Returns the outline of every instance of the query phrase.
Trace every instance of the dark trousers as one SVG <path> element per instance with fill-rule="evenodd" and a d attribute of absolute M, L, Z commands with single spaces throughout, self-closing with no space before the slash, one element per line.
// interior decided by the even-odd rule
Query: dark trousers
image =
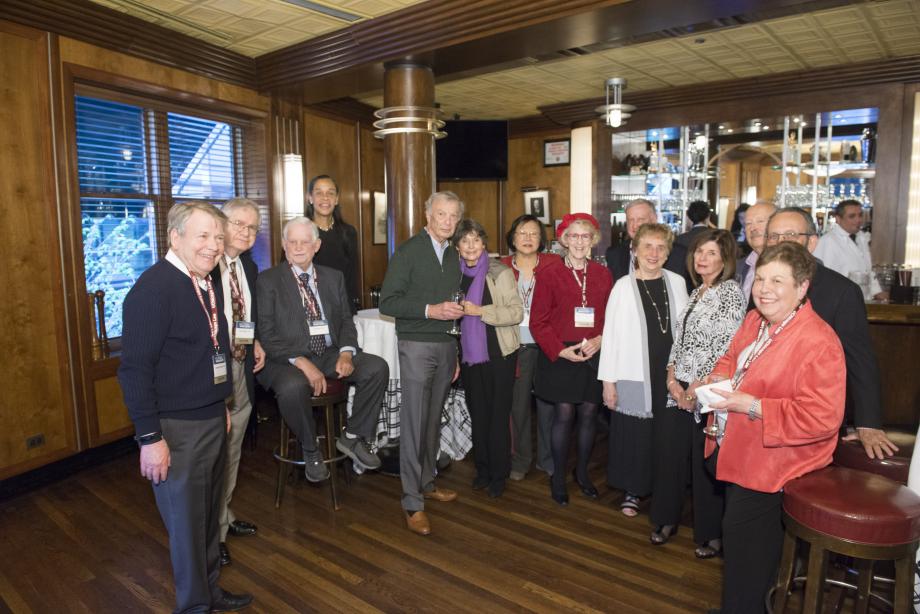
<path fill-rule="evenodd" d="M 224 493 L 224 474 L 226 462 L 226 415 L 204 420 L 184 420 L 161 418 L 160 423 L 163 437 L 169 447 L 171 462 L 166 479 L 153 487 L 157 506 L 168 533 L 176 596 L 176 613 L 208 613 L 212 603 L 221 597 L 222 592 L 218 585 L 220 570 L 219 560 L 220 508 Z"/>
<path fill-rule="evenodd" d="M 274 363 L 266 364 L 264 376 L 260 376 L 260 381 L 268 382 L 276 397 L 281 415 L 306 451 L 316 450 L 316 427 L 310 403 L 313 392 L 309 382 L 301 370 L 291 364 Z M 383 359 L 375 355 L 360 352 L 353 357 L 354 372 L 344 381 L 355 384 L 355 393 L 351 416 L 348 420 L 347 431 L 368 441 L 374 441 L 376 426 L 389 376 L 388 366 Z M 321 356 L 310 358 L 314 365 L 328 378 L 338 378 L 335 367 L 340 351 L 330 346 Z"/>
<path fill-rule="evenodd" d="M 765 611 L 765 598 L 775 579 L 781 555 L 784 531 L 782 524 L 782 493 L 764 493 L 747 489 L 735 484 L 727 483 L 725 493 L 725 513 L 722 530 L 724 559 L 721 614 L 760 614 Z"/>
<path fill-rule="evenodd" d="M 703 430 L 706 424 L 705 417 L 700 423 L 693 422 L 692 431 L 691 470 L 693 505 L 694 541 L 698 544 L 703 544 L 722 537 L 722 522 L 725 504 L 725 483 L 716 480 L 714 471 L 710 471 L 704 456 L 707 437 Z"/>
<path fill-rule="evenodd" d="M 476 365 L 461 365 L 461 371 L 467 404 L 471 419 L 473 450 L 477 477 L 487 478 L 490 483 L 503 480 L 508 477 L 511 466 L 510 452 L 511 436 L 509 421 L 516 363 L 516 352 L 511 355 Z"/>
<path fill-rule="evenodd" d="M 680 519 L 690 470 L 693 418 L 690 413 L 675 407 L 664 407 L 655 410 L 652 420 L 652 497 L 649 515 L 653 525 L 678 525 Z"/>
<path fill-rule="evenodd" d="M 511 469 L 525 474 L 529 471 L 533 457 L 532 432 L 532 421 L 531 417 L 533 410 L 532 399 L 536 401 L 537 428 L 537 454 L 536 463 L 538 468 L 552 474 L 553 470 L 553 462 L 550 441 L 554 410 L 554 405 L 533 396 L 532 391 L 537 358 L 541 350 L 535 344 L 520 347 L 518 352 L 517 371 L 513 386 L 511 412 L 512 453 Z"/>

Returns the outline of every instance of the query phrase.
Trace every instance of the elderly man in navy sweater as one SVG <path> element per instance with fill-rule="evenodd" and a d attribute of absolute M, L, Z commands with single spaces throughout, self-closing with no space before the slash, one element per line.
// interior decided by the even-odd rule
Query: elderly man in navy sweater
<path fill-rule="evenodd" d="M 169 251 L 165 258 L 142 274 L 124 300 L 122 354 L 118 377 L 140 448 L 140 473 L 152 482 L 157 506 L 168 532 L 177 603 L 175 612 L 221 612 L 241 610 L 252 602 L 251 595 L 235 595 L 219 588 L 219 514 L 222 497 L 229 418 L 226 401 L 232 394 L 231 374 L 228 368 L 231 347 L 222 303 L 209 276 L 223 250 L 226 216 L 209 204 L 175 204 L 168 214 Z"/>

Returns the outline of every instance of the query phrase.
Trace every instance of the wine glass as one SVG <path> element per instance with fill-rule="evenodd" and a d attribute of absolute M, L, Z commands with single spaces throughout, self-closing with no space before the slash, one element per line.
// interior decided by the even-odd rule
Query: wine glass
<path fill-rule="evenodd" d="M 462 303 L 465 298 L 465 293 L 461 291 L 456 291 L 452 296 L 452 300 L 462 307 Z M 459 319 L 453 321 L 453 325 L 450 330 L 447 330 L 448 334 L 460 336 L 461 332 L 459 325 Z"/>
<path fill-rule="evenodd" d="M 704 433 L 707 437 L 716 438 L 721 438 L 724 434 L 724 428 L 723 423 L 719 418 L 721 413 L 723 415 L 727 412 L 721 411 L 716 411 L 712 425 L 709 425 L 703 428 Z"/>

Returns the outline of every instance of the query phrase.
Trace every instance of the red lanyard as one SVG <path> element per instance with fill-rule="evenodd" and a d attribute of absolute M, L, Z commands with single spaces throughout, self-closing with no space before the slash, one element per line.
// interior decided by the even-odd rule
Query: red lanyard
<path fill-rule="evenodd" d="M 190 272 L 190 276 L 199 301 L 204 312 L 209 321 L 210 334 L 212 341 L 215 353 L 219 353 L 219 345 L 217 337 L 218 333 L 218 314 L 216 306 L 216 298 L 210 278 L 206 276 L 203 279 L 206 285 L 210 304 L 210 309 L 204 305 L 204 301 L 199 284 L 199 279 L 195 274 Z"/>
<path fill-rule="evenodd" d="M 732 385 L 733 389 L 737 390 L 747 371 L 755 360 L 761 356 L 772 343 L 774 339 L 788 324 L 795 316 L 801 307 L 800 305 L 790 314 L 786 317 L 783 321 L 772 333 L 768 333 L 765 339 L 763 339 L 767 324 L 767 320 L 762 320 L 757 337 L 749 354 L 742 365 L 742 367 L 737 371 L 732 379 Z"/>
<path fill-rule="evenodd" d="M 587 306 L 586 297 L 586 285 L 588 265 L 587 259 L 583 269 L 583 276 L 580 278 L 575 268 L 570 263 L 566 256 L 565 263 L 566 267 L 571 271 L 576 282 L 580 286 L 581 294 L 581 307 L 584 308 Z"/>
<path fill-rule="evenodd" d="M 291 265 L 290 269 L 295 278 L 304 306 L 308 306 L 310 313 L 318 315 L 321 319 L 322 315 L 318 307 L 314 301 L 310 293 L 307 293 L 305 286 L 299 275 L 296 272 L 293 265 Z M 315 267 L 314 268 L 314 273 L 312 277 L 313 281 L 318 284 L 318 279 Z"/>

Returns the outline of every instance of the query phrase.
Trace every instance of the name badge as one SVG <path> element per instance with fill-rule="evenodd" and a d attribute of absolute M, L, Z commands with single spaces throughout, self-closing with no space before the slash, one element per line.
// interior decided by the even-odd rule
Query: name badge
<path fill-rule="evenodd" d="M 314 321 L 310 321 L 308 326 L 309 330 L 309 334 L 312 336 L 325 335 L 330 335 L 330 329 L 328 321 L 324 320 L 316 320 Z"/>
<path fill-rule="evenodd" d="M 524 309 L 524 313 L 523 318 L 520 324 L 521 327 L 529 327 L 530 311 L 529 309 Z"/>
<path fill-rule="evenodd" d="M 226 357 L 224 353 L 219 353 L 212 356 L 212 361 L 214 376 L 214 383 L 219 384 L 227 381 L 227 366 Z"/>
<path fill-rule="evenodd" d="M 574 324 L 576 328 L 594 328 L 594 308 L 588 307 L 576 307 L 574 310 Z"/>
<path fill-rule="evenodd" d="M 254 333 L 255 323 L 246 321 L 236 321 L 234 324 L 234 344 L 243 345 L 253 344 L 254 340 Z"/>

